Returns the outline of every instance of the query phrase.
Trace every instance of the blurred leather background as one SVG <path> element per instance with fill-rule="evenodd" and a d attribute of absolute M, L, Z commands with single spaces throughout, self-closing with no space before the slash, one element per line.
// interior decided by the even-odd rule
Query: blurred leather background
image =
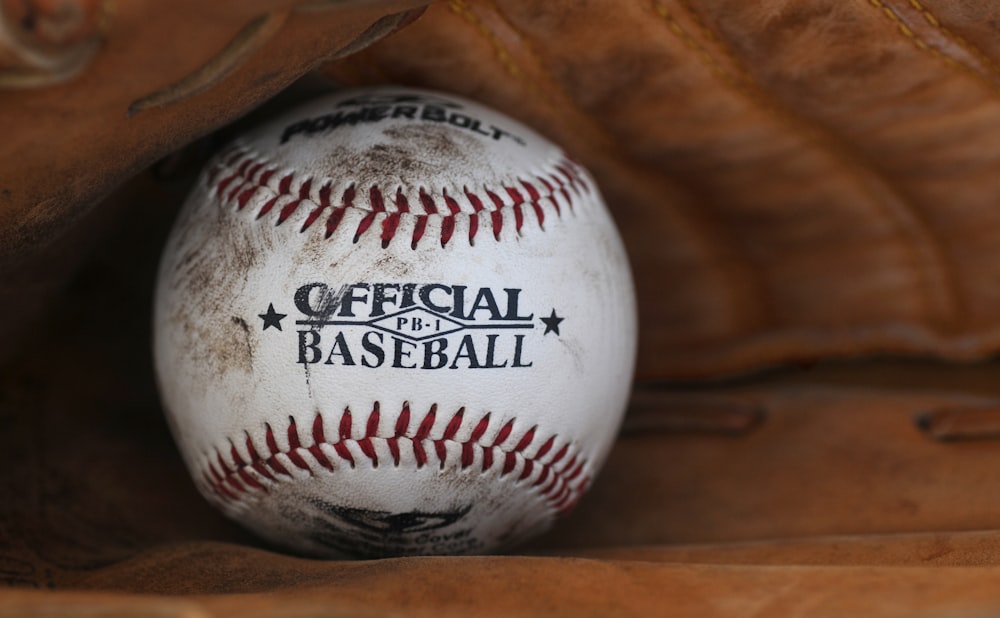
<path fill-rule="evenodd" d="M 994 357 L 1000 344 L 1000 65 L 1000 7 L 970 0 L 859 0 L 443 1 L 306 2 L 278 1 L 195 3 L 3 0 L 0 36 L 0 378 L 0 586 L 0 615 L 60 615 L 79 610 L 116 615 L 552 615 L 992 615 L 1000 608 L 1000 386 Z M 625 238 L 637 279 L 642 332 L 637 390 L 623 432 L 606 468 L 573 516 L 516 555 L 319 563 L 276 553 L 219 516 L 196 495 L 170 438 L 157 400 L 149 356 L 149 301 L 160 243 L 199 165 L 238 125 L 322 88 L 394 82 L 455 92 L 502 109 L 557 141 L 594 173 Z"/>

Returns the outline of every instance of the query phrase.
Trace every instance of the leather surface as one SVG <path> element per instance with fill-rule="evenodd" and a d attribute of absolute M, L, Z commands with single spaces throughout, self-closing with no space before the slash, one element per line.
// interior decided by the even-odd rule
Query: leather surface
<path fill-rule="evenodd" d="M 187 181 L 143 175 L 121 188 L 118 199 L 154 196 L 146 212 L 133 211 L 75 279 L 63 299 L 67 310 L 38 334 L 0 378 L 0 494 L 10 497 L 0 502 L 0 578 L 13 589 L 0 594 L 0 615 L 61 615 L 88 610 L 99 615 L 289 615 L 447 615 L 746 615 L 749 607 L 763 615 L 874 615 L 981 615 L 997 609 L 1000 492 L 992 491 L 999 462 L 1000 396 L 995 365 L 957 366 L 911 362 L 826 363 L 764 374 L 741 381 L 671 387 L 649 384 L 637 389 L 622 434 L 589 495 L 551 533 L 507 556 L 418 558 L 375 561 L 315 561 L 279 553 L 223 518 L 197 495 L 167 430 L 152 379 L 148 326 L 154 272 L 162 240 Z"/>
<path fill-rule="evenodd" d="M 344 83 L 403 83 L 455 91 L 499 107 L 566 145 L 595 173 L 623 232 L 637 272 L 642 318 L 641 382 L 607 466 L 578 508 L 546 536 L 508 556 L 420 558 L 362 562 L 307 560 L 276 552 L 223 518 L 198 497 L 165 426 L 150 368 L 149 321 L 153 274 L 166 230 L 212 140 L 189 143 L 265 99 L 384 17 L 414 4 L 372 3 L 286 22 L 298 35 L 278 38 L 226 88 L 132 117 L 148 124 L 118 132 L 127 103 L 204 61 L 201 54 L 245 25 L 247 15 L 281 8 L 263 1 L 211 14 L 214 38 L 187 23 L 182 10 L 162 24 L 166 33 L 192 27 L 191 58 L 142 57 L 152 70 L 120 83 L 128 98 L 71 98 L 69 85 L 0 95 L 0 126 L 9 137 L 0 148 L 0 187 L 19 186 L 17 195 L 0 193 L 0 300 L 0 616 L 337 616 L 451 615 L 986 616 L 1000 611 L 1000 497 L 995 476 L 1000 463 L 1000 385 L 996 360 L 997 262 L 994 252 L 1000 42 L 994 5 L 973 1 L 915 0 L 756 2 L 688 0 L 623 3 L 458 0 L 434 3 L 421 19 L 376 46 L 320 71 Z M 46 143 L 104 155 L 96 172 L 82 159 L 53 157 Z M 128 60 L 111 29 L 107 45 L 111 59 Z M 923 355 L 925 360 L 878 359 L 885 353 Z M 126 176 L 187 145 L 123 184 Z M 290 71 L 266 80 L 275 62 Z M 71 183 L 53 187 L 47 169 Z M 13 131 L 34 121 L 38 131 Z"/>
<path fill-rule="evenodd" d="M 825 357 L 892 352 L 969 360 L 997 351 L 1000 262 L 995 246 L 1000 145 L 1000 46 L 996 28 L 1000 7 L 986 2 L 934 0 L 760 2 L 684 0 L 555 2 L 456 0 L 436 3 L 421 20 L 394 38 L 325 70 L 348 84 L 391 82 L 439 88 L 476 97 L 528 122 L 571 150 L 595 175 L 619 219 L 638 277 L 644 342 L 639 362 L 641 376 L 678 378 L 743 372 L 761 365 Z"/>
<path fill-rule="evenodd" d="M 60 3 L 7 1 L 0 16 L 0 35 L 9 28 L 21 28 L 15 35 L 27 40 L 44 35 L 52 26 L 37 14 L 81 11 L 84 24 L 80 26 L 99 45 L 84 67 L 64 81 L 35 87 L 12 87 L 8 82 L 18 68 L 8 56 L 15 47 L 0 36 L 0 182 L 0 292 L 20 299 L 0 310 L 0 359 L 9 355 L 21 330 L 7 325 L 30 321 L 34 314 L 45 312 L 72 269 L 116 216 L 106 205 L 94 206 L 123 181 L 176 150 L 250 111 L 323 62 L 365 46 L 416 16 L 424 3 L 417 0 L 354 1 L 331 4 L 274 0 L 247 2 L 183 2 L 70 0 Z"/>

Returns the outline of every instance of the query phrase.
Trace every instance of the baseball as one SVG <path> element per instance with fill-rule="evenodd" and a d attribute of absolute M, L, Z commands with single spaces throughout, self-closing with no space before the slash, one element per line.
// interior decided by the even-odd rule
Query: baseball
<path fill-rule="evenodd" d="M 633 374 L 637 332 L 633 284 L 623 244 L 591 176 L 559 148 L 522 124 L 472 101 L 428 91 L 388 87 L 343 91 L 313 100 L 237 138 L 208 164 L 181 211 L 164 249 L 158 277 L 153 320 L 156 377 L 172 433 L 200 492 L 224 513 L 279 547 L 324 557 L 481 553 L 502 550 L 542 531 L 575 505 L 604 462 L 624 413 Z"/>

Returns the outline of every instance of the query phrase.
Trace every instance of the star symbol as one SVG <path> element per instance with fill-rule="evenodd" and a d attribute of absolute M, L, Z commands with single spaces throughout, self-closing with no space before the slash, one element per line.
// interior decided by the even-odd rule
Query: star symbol
<path fill-rule="evenodd" d="M 276 312 L 271 302 L 266 313 L 257 315 L 263 320 L 263 326 L 262 330 L 266 330 L 270 327 L 274 327 L 281 332 L 282 329 L 280 320 L 286 317 L 287 314 L 281 314 Z"/>
<path fill-rule="evenodd" d="M 560 335 L 559 324 L 566 318 L 558 317 L 556 314 L 555 310 L 553 309 L 550 316 L 539 318 L 545 324 L 546 328 L 543 335 L 546 335 L 550 332 L 554 332 L 557 336 Z"/>

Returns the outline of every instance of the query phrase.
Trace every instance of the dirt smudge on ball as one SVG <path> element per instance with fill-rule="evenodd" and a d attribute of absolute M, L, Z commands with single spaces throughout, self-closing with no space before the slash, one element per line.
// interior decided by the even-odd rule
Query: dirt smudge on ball
<path fill-rule="evenodd" d="M 420 209 L 418 190 L 423 187 L 434 195 L 446 188 L 457 194 L 475 178 L 482 177 L 482 172 L 475 168 L 478 162 L 487 159 L 482 153 L 485 146 L 473 136 L 466 135 L 449 127 L 420 125 L 388 128 L 380 134 L 383 139 L 363 150 L 347 145 L 331 147 L 321 165 L 329 176 L 342 178 L 346 176 L 352 179 L 358 195 L 355 206 L 368 209 L 368 191 L 373 187 L 379 187 L 388 203 L 395 200 L 397 190 L 402 189 L 407 196 L 411 209 Z M 446 179 L 441 186 L 424 186 L 423 179 L 440 178 Z"/>
<path fill-rule="evenodd" d="M 236 215 L 231 208 L 212 199 L 201 198 L 198 208 L 183 209 L 176 223 L 172 238 L 179 250 L 180 259 L 171 264 L 164 264 L 167 287 L 177 299 L 183 298 L 184 302 L 172 302 L 167 319 L 175 322 L 186 335 L 189 357 L 206 375 L 217 376 L 233 370 L 252 372 L 256 333 L 249 326 L 250 315 L 233 315 L 233 300 L 245 286 L 247 275 L 257 264 L 260 254 L 269 250 L 270 234 L 250 234 L 245 226 L 235 225 L 233 219 Z"/>

